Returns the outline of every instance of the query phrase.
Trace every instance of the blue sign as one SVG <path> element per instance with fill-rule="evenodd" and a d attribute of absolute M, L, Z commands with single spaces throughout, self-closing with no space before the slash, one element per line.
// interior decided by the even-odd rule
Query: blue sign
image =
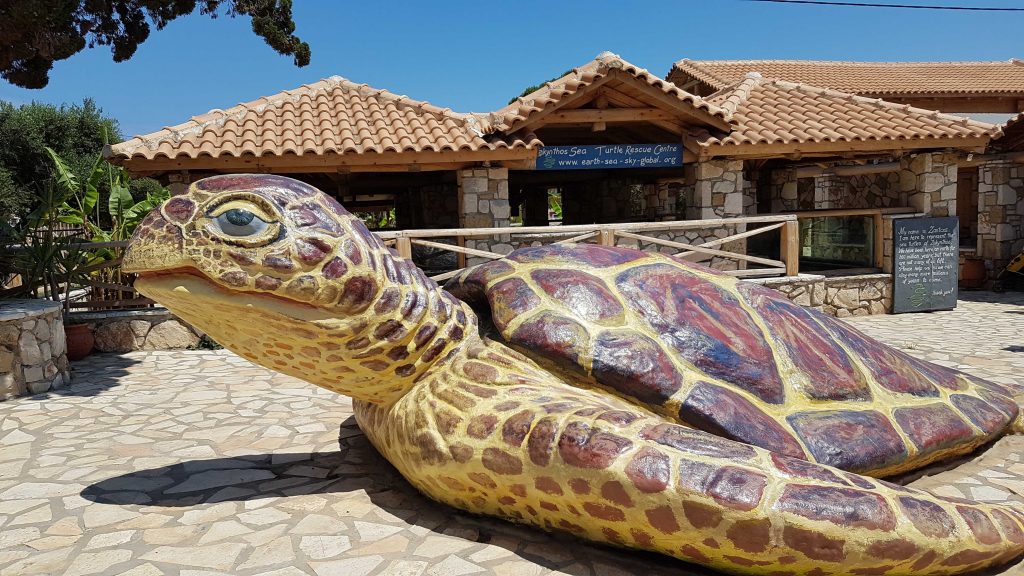
<path fill-rule="evenodd" d="M 681 144 L 623 144 L 616 145 L 545 146 L 539 149 L 536 164 L 536 170 L 574 170 L 679 167 L 683 165 L 683 150 Z"/>

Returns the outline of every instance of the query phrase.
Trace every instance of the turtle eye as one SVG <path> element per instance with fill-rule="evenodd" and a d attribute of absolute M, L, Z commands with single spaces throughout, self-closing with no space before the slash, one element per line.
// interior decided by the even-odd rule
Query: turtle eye
<path fill-rule="evenodd" d="M 208 211 L 207 227 L 210 232 L 219 236 L 226 242 L 244 246 L 256 246 L 265 244 L 277 237 L 280 224 L 268 209 L 246 199 L 236 199 L 221 204 Z"/>
<path fill-rule="evenodd" d="M 240 237 L 248 237 L 257 235 L 265 231 L 270 224 L 258 217 L 250 211 L 238 208 L 234 208 L 226 211 L 214 218 L 214 220 L 221 232 L 229 236 Z"/>

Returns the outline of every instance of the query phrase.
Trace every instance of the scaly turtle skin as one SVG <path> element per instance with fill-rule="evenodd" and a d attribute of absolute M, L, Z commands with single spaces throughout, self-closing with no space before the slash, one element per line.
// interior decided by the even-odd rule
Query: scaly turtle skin
<path fill-rule="evenodd" d="M 477 307 L 488 306 L 502 338 L 526 353 L 540 355 L 551 370 L 570 366 L 590 386 L 598 386 L 675 421 L 778 453 L 879 477 L 912 470 L 934 461 L 969 452 L 1002 433 L 1019 414 L 1012 392 L 1005 387 L 917 359 L 866 336 L 841 321 L 790 302 L 774 291 L 659 254 L 624 248 L 589 245 L 553 245 L 516 250 L 505 259 L 471 268 L 445 286 L 448 291 Z"/>
<path fill-rule="evenodd" d="M 944 498 L 774 452 L 683 426 L 628 396 L 580 386 L 585 380 L 552 373 L 505 345 L 481 338 L 471 308 L 430 281 L 409 261 L 398 258 L 335 201 L 303 183 L 276 176 L 244 175 L 205 178 L 149 215 L 137 231 L 123 262 L 126 270 L 140 274 L 135 286 L 237 353 L 260 364 L 354 398 L 357 420 L 373 444 L 415 487 L 436 500 L 458 507 L 620 546 L 652 550 L 738 574 L 955 574 L 1006 562 L 1024 553 L 1024 514 L 1010 507 Z M 964 383 L 969 396 L 982 388 Z"/>

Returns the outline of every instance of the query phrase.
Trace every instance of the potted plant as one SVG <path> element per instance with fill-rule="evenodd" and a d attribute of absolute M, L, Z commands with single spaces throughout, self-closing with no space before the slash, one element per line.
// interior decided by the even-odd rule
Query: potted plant
<path fill-rule="evenodd" d="M 74 360 L 81 359 L 92 350 L 92 334 L 87 325 L 67 325 L 67 315 L 71 292 L 77 287 L 82 275 L 87 273 L 89 255 L 82 245 L 83 239 L 77 235 L 62 235 L 59 231 L 59 206 L 63 204 L 65 198 L 51 182 L 42 187 L 39 206 L 22 221 L 15 225 L 0 222 L 0 236 L 3 240 L 5 257 L 0 260 L 0 274 L 5 280 L 15 277 L 19 279 L 19 285 L 0 290 L 0 297 L 9 298 L 32 297 L 50 299 L 63 304 L 68 358 Z"/>

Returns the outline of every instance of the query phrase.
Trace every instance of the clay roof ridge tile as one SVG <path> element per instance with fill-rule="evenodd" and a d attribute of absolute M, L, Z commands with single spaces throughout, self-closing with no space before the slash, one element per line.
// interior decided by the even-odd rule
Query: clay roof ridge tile
<path fill-rule="evenodd" d="M 719 86 L 729 83 L 727 79 L 719 76 L 710 71 L 696 65 L 694 60 L 687 59 L 682 59 L 674 64 L 669 74 L 679 68 L 686 68 L 692 75 L 697 76 L 699 80 L 703 81 L 708 84 L 716 84 Z M 701 75 L 705 78 L 700 78 Z M 709 79 L 713 82 L 708 82 Z"/>

